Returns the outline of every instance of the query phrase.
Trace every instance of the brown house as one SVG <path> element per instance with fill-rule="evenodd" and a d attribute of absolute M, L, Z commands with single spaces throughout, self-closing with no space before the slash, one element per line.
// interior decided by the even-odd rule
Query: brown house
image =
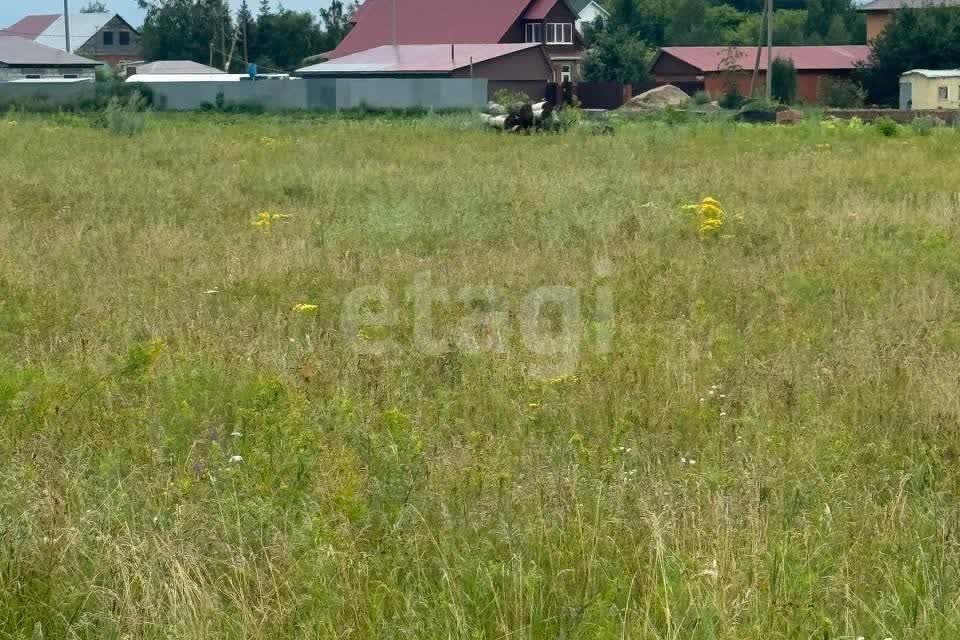
<path fill-rule="evenodd" d="M 704 90 L 712 99 L 717 99 L 728 90 L 730 84 L 734 83 L 741 95 L 748 96 L 758 49 L 752 47 L 693 47 L 663 47 L 654 60 L 653 73 L 658 84 L 672 84 L 690 93 Z M 792 60 L 797 73 L 797 99 L 813 105 L 818 99 L 820 84 L 824 77 L 849 77 L 858 63 L 867 60 L 871 49 L 864 45 L 845 45 L 841 46 L 785 46 L 773 48 L 772 57 Z M 764 87 L 766 72 L 767 50 L 763 48 L 760 53 L 758 87 Z"/>
<path fill-rule="evenodd" d="M 893 13 L 904 8 L 921 9 L 936 6 L 960 6 L 960 0 L 874 0 L 858 8 L 858 11 L 863 12 L 866 18 L 866 33 L 868 42 L 880 35 L 884 30 Z"/>
<path fill-rule="evenodd" d="M 69 15 L 69 28 L 70 40 L 68 45 L 65 35 L 67 28 L 62 14 L 29 15 L 0 32 L 31 40 L 44 45 L 73 53 L 107 64 L 116 65 L 122 62 L 142 59 L 143 51 L 139 32 L 117 13 L 80 13 Z"/>
<path fill-rule="evenodd" d="M 550 65 L 550 77 L 543 79 L 555 82 L 578 81 L 585 44 L 576 28 L 578 15 L 565 0 L 366 0 L 355 14 L 353 28 L 335 50 L 326 55 L 329 59 L 335 59 L 386 45 L 432 45 L 523 44 L 542 45 Z"/>

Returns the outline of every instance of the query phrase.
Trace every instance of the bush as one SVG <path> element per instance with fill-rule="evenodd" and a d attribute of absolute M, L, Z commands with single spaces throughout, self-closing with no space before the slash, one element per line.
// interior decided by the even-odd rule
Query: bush
<path fill-rule="evenodd" d="M 917 118 L 912 121 L 911 126 L 914 132 L 922 136 L 930 135 L 931 131 L 944 123 L 933 116 L 923 116 Z"/>
<path fill-rule="evenodd" d="M 821 79 L 818 91 L 818 100 L 822 105 L 835 108 L 850 109 L 860 108 L 864 106 L 866 99 L 866 93 L 862 86 L 853 80 L 842 78 L 833 78 L 828 76 Z"/>
<path fill-rule="evenodd" d="M 888 117 L 884 116 L 877 119 L 873 122 L 873 126 L 885 137 L 896 137 L 899 133 L 899 126 L 895 121 Z"/>
<path fill-rule="evenodd" d="M 797 73 L 792 61 L 778 57 L 772 62 L 771 81 L 771 93 L 774 98 L 785 104 L 791 104 L 795 101 L 796 95 Z"/>
<path fill-rule="evenodd" d="M 702 105 L 710 103 L 710 97 L 705 91 L 701 90 L 696 92 L 691 96 L 691 100 L 693 104 L 698 105 Z"/>
<path fill-rule="evenodd" d="M 740 109 L 745 104 L 747 100 L 740 92 L 736 85 L 732 85 L 723 95 L 718 102 L 719 106 L 725 109 L 734 110 Z"/>
<path fill-rule="evenodd" d="M 146 124 L 146 100 L 137 92 L 133 92 L 125 102 L 118 97 L 111 98 L 104 112 L 103 126 L 114 135 L 131 136 L 142 133 Z"/>
<path fill-rule="evenodd" d="M 530 103 L 531 99 L 527 94 L 521 91 L 516 91 L 508 89 L 499 89 L 494 94 L 493 98 L 494 102 L 508 109 L 513 106 Z"/>
<path fill-rule="evenodd" d="M 564 107 L 557 112 L 557 123 L 560 131 L 566 131 L 578 127 L 585 119 L 582 109 L 574 105 L 569 105 Z"/>

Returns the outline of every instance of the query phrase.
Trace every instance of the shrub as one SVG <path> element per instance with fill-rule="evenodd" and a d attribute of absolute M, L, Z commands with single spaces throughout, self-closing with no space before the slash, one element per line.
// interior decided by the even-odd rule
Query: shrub
<path fill-rule="evenodd" d="M 691 96 L 691 100 L 693 104 L 698 105 L 702 105 L 710 103 L 710 97 L 705 91 L 701 90 L 696 92 Z"/>
<path fill-rule="evenodd" d="M 742 107 L 747 100 L 740 92 L 736 85 L 731 85 L 729 89 L 723 94 L 718 102 L 719 106 L 725 109 L 736 110 Z"/>
<path fill-rule="evenodd" d="M 837 108 L 856 109 L 864 106 L 866 98 L 866 93 L 862 86 L 852 80 L 841 78 L 833 78 L 828 76 L 821 79 L 818 91 L 818 100 L 822 105 Z"/>
<path fill-rule="evenodd" d="M 142 133 L 146 124 L 146 101 L 138 92 L 134 92 L 124 101 L 117 97 L 111 98 L 104 112 L 103 126 L 114 135 L 131 136 Z"/>
<path fill-rule="evenodd" d="M 873 126 L 885 137 L 896 137 L 899 133 L 899 125 L 889 117 L 884 116 L 877 119 L 873 122 Z"/>
<path fill-rule="evenodd" d="M 521 91 L 516 91 L 509 89 L 499 89 L 494 94 L 494 102 L 508 109 L 512 106 L 526 104 L 531 101 L 529 96 L 525 93 Z"/>
<path fill-rule="evenodd" d="M 785 104 L 791 104 L 795 101 L 796 95 L 797 73 L 792 61 L 778 57 L 772 62 L 771 81 L 771 93 L 774 98 Z"/>
<path fill-rule="evenodd" d="M 933 129 L 942 125 L 943 122 L 932 116 L 924 116 L 914 119 L 911 124 L 911 127 L 915 133 L 922 136 L 929 135 Z"/>
<path fill-rule="evenodd" d="M 566 131 L 578 127 L 585 119 L 582 109 L 574 105 L 569 105 L 564 107 L 557 112 L 557 123 L 559 130 Z"/>

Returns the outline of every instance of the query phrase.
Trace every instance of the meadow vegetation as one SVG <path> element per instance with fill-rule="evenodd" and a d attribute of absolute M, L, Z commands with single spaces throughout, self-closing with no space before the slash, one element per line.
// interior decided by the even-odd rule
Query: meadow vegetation
<path fill-rule="evenodd" d="M 948 127 L 900 128 L 889 137 L 874 127 L 812 121 L 793 128 L 710 122 L 616 124 L 615 135 L 508 135 L 487 131 L 463 115 L 410 118 L 150 114 L 138 136 L 118 136 L 80 116 L 7 113 L 0 123 L 0 638 L 325 638 L 952 639 L 960 635 L 960 430 L 960 266 L 957 180 L 960 133 Z M 545 285 L 579 291 L 580 339 L 573 369 L 545 377 L 517 329 L 523 297 Z M 500 350 L 468 350 L 450 336 L 474 309 L 459 293 L 471 287 L 497 287 Z M 396 311 L 396 325 L 345 328 L 341 313 L 352 290 L 382 285 Z M 416 347 L 410 287 L 426 277 L 450 294 L 433 305 L 432 332 L 451 346 L 431 352 Z M 615 304 L 609 349 L 597 347 L 610 324 L 593 316 L 607 295 Z M 358 353 L 356 346 L 389 338 L 395 345 L 382 356 Z M 558 318 L 547 313 L 544 332 L 556 330 Z"/>

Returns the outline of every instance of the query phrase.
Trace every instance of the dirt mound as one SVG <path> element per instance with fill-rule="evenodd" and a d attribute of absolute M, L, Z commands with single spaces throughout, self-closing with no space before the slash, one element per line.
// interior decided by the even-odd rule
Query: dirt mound
<path fill-rule="evenodd" d="M 669 107 L 681 107 L 687 104 L 689 97 L 684 91 L 672 85 L 664 85 L 645 92 L 632 98 L 621 108 L 625 110 L 650 110 L 663 109 Z"/>

